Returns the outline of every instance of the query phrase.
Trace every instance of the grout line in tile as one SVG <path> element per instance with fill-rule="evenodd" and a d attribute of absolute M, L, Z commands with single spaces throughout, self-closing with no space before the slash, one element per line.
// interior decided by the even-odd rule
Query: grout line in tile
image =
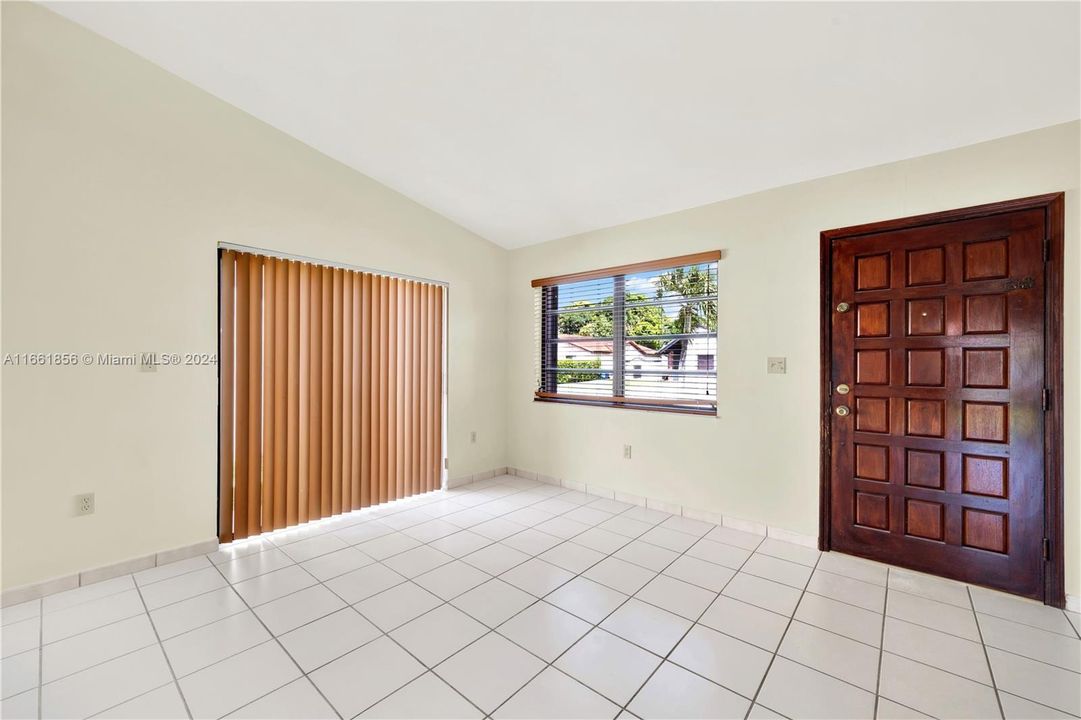
<path fill-rule="evenodd" d="M 637 590 L 636 593 L 628 595 L 628 597 L 597 623 L 593 623 L 585 618 L 580 618 L 578 615 L 573 617 L 579 617 L 579 619 L 591 625 L 590 630 L 585 633 L 577 640 L 569 646 L 559 655 L 550 663 L 548 663 L 549 666 L 560 672 L 564 672 L 563 671 L 555 667 L 555 663 L 564 655 L 568 652 L 583 639 L 588 635 L 594 630 L 599 629 L 605 632 L 608 632 L 614 636 L 636 647 L 638 647 L 644 651 L 647 652 L 656 657 L 660 657 L 654 652 L 648 649 L 641 646 L 636 643 L 621 636 L 617 634 L 600 627 L 600 625 L 632 599 L 636 599 L 642 602 L 646 602 L 637 597 Z M 626 712 L 630 713 L 630 711 L 626 709 L 626 705 L 633 701 L 634 698 L 645 684 L 651 679 L 656 670 L 660 668 L 668 657 L 682 641 L 694 626 L 698 624 L 697 620 L 691 623 L 692 624 L 677 643 L 673 647 L 662 659 L 661 657 L 661 663 L 658 664 L 657 668 L 654 669 L 642 684 L 635 692 L 627 702 L 626 704 L 622 704 L 609 698 L 605 696 L 597 690 L 587 685 L 573 676 L 563 673 L 564 674 L 578 682 L 592 691 L 600 695 L 621 708 L 620 712 Z M 574 579 L 578 577 L 582 577 L 587 571 L 604 560 L 615 556 L 615 552 L 616 553 L 631 542 L 632 542 L 636 539 L 641 539 L 640 538 L 633 538 L 629 540 L 622 545 L 606 555 L 605 557 L 599 560 L 595 563 L 584 569 L 573 578 L 567 581 L 567 583 Z M 661 570 L 657 571 L 652 570 L 652 568 L 643 568 L 649 570 L 654 573 L 654 578 L 651 578 L 651 581 L 658 576 L 662 575 L 665 570 L 682 557 L 686 555 L 687 551 L 692 547 L 696 545 L 698 541 L 697 541 L 689 546 L 684 550 L 680 552 L 666 565 Z M 731 580 L 738 574 L 739 570 L 736 570 L 733 574 L 721 589 L 720 591 L 714 591 L 708 588 L 701 588 L 714 594 L 714 598 L 699 615 L 699 620 L 711 604 L 722 594 L 724 589 Z M 679 666 L 688 672 L 689 672 L 702 678 L 706 681 L 723 687 L 727 690 L 734 692 L 731 688 L 728 688 L 713 680 L 700 674 L 695 671 Z M 755 550 L 751 550 L 751 555 L 749 555 L 747 559 L 741 564 L 741 568 L 761 544 L 761 541 L 756 545 Z M 605 587 L 608 587 L 597 581 L 587 578 Z M 622 594 L 627 594 L 614 588 L 610 588 Z M 701 536 L 698 536 L 698 540 L 700 540 L 705 537 L 705 533 Z M 633 508 L 625 508 L 624 512 L 628 511 L 633 510 Z M 565 542 L 570 542 L 574 539 L 572 537 Z M 520 692 L 524 685 L 514 693 Z M 514 696 L 513 693 L 504 703 Z M 657 527 L 660 523 L 655 523 L 653 527 Z M 703 587 L 693 584 L 695 583 L 687 583 L 699 587 Z M 554 592 L 559 588 L 555 588 L 550 592 Z M 680 531 L 672 530 L 675 532 L 682 532 Z M 663 608 L 658 608 L 669 612 Z M 670 550 L 670 548 L 662 548 L 665 549 Z M 651 605 L 653 603 L 645 603 Z M 657 547 L 664 547 L 662 546 L 654 546 Z M 725 568 L 730 570 L 732 568 Z M 651 542 L 646 544 L 652 544 Z M 724 567 L 723 565 L 718 567 Z M 562 588 L 562 585 L 558 586 Z M 659 607 L 658 605 L 653 607 Z M 568 610 L 563 612 L 569 612 Z M 710 564 L 715 564 L 714 562 Z M 670 577 L 669 575 L 665 577 Z M 503 705 L 501 703 L 500 707 Z M 573 614 L 574 613 L 568 613 Z"/>
<path fill-rule="evenodd" d="M 364 643 L 359 646 L 348 651 L 342 655 L 330 660 L 315 668 L 311 672 L 313 673 L 319 669 L 328 665 L 344 656 L 356 651 L 356 650 L 384 637 L 395 644 L 403 651 L 409 655 L 425 669 L 425 672 L 431 672 L 443 682 L 462 697 L 480 712 L 485 715 L 484 711 L 475 705 L 469 698 L 465 696 L 453 685 L 434 672 L 433 667 L 428 666 L 422 659 L 418 657 L 395 638 L 390 635 L 390 631 L 384 631 L 369 618 L 362 613 L 355 605 L 348 604 L 348 602 L 331 588 L 327 587 L 328 590 L 347 603 L 348 607 L 369 623 L 379 631 L 380 635 Z M 411 678 L 402 685 L 395 688 L 366 707 L 362 709 L 353 717 L 357 717 L 376 705 L 386 699 L 423 675 L 423 672 L 419 675 Z M 440 604 L 398 626 L 398 628 L 433 611 L 450 603 L 447 601 L 443 600 Z M 387 589 L 368 597 L 374 597 L 388 591 L 394 587 L 398 587 L 405 583 L 399 583 L 396 585 Z M 318 686 L 314 681 L 310 681 L 315 685 L 318 691 Z M 412 582 L 408 577 L 404 582 Z M 335 712 L 341 717 L 336 708 L 334 708 Z M 288 651 L 286 648 L 286 652 L 288 655 Z M 357 602 L 364 602 L 362 600 Z M 322 695 L 321 689 L 320 694 Z"/>
<path fill-rule="evenodd" d="M 765 705 L 753 702 L 752 703 L 748 711 L 748 715 L 753 710 L 756 705 L 769 711 L 786 720 L 790 720 L 789 716 L 783 714 Z"/>
<path fill-rule="evenodd" d="M 1081 675 L 1078 671 L 1055 664 L 1039 658 L 1030 657 L 1026 655 L 1001 648 L 994 645 L 990 645 L 982 643 L 986 649 L 993 649 L 999 652 L 1028 660 L 1050 668 L 1056 669 L 1071 673 L 1078 676 L 1081 681 Z"/>
<path fill-rule="evenodd" d="M 542 667 L 540 671 L 531 677 L 522 685 L 497 706 L 492 712 L 495 712 L 531 682 L 542 672 L 549 667 L 552 667 L 559 672 L 563 672 L 554 666 L 559 659 L 561 657 L 578 643 L 583 638 L 591 632 L 599 627 L 599 625 L 605 621 L 611 614 L 615 612 L 627 602 L 628 602 L 633 595 L 628 595 L 626 599 L 618 605 L 607 615 L 603 618 L 598 623 L 594 623 L 584 618 L 578 618 L 584 622 L 585 622 L 591 626 L 589 631 L 585 633 L 577 640 L 565 649 L 563 652 L 550 662 L 547 661 L 543 658 L 537 658 L 542 662 L 546 664 Z M 599 559 L 594 563 L 588 566 L 578 573 L 574 573 L 572 577 L 551 590 L 542 597 L 537 599 L 532 603 L 518 612 L 513 615 L 502 623 L 499 625 L 501 625 L 525 611 L 539 602 L 543 602 L 545 598 L 549 596 L 560 588 L 569 583 L 575 579 L 583 576 L 583 574 L 596 565 L 611 557 L 613 557 L 615 553 L 622 549 L 624 547 L 638 538 L 630 538 L 620 535 L 626 541 L 617 548 L 611 552 L 603 555 L 603 557 Z M 520 648 L 524 651 L 535 657 L 538 657 L 531 652 L 526 648 L 525 648 L 520 645 L 512 639 L 507 637 L 501 633 L 498 632 L 498 629 L 492 629 L 488 632 L 494 632 L 502 638 L 510 642 Z M 575 535 L 569 538 L 564 539 L 544 552 L 548 552 L 548 550 L 554 549 L 554 548 L 567 543 L 571 543 L 577 545 L 577 543 L 573 543 L 573 538 L 583 533 L 579 533 L 578 535 Z M 513 569 L 519 565 L 529 561 L 531 559 L 539 559 L 539 555 L 534 555 L 518 564 L 506 570 L 498 576 L 494 577 L 499 577 L 509 571 Z M 572 512 L 580 507 L 583 507 L 597 501 L 589 501 L 591 502 L 579 505 L 574 508 L 566 510 L 562 513 L 557 514 L 557 517 L 567 513 Z M 467 647 L 481 638 L 477 638 L 477 639 L 473 641 L 457 651 L 447 658 L 439 663 L 445 662 L 455 655 L 462 651 Z M 600 693 L 579 680 L 570 675 L 567 675 L 567 673 L 562 673 L 578 682 L 589 689 L 594 692 Z M 673 558 L 669 565 L 683 555 L 686 551 L 686 549 L 683 553 L 679 553 L 676 558 Z M 661 574 L 659 571 L 654 571 L 648 568 L 643 569 L 649 570 L 654 573 L 654 577 Z M 616 637 L 620 637 L 620 639 L 630 643 L 634 644 L 624 638 L 620 636 L 616 635 Z M 617 705 L 618 707 L 620 703 L 613 701 L 609 698 L 605 698 Z M 656 654 L 644 648 L 641 648 L 646 651 L 654 655 Z M 626 508 L 624 511 L 625 512 L 630 510 L 634 508 Z M 598 527 L 596 525 L 592 525 L 590 529 Z M 579 617 L 572 613 L 568 613 L 575 617 Z M 480 637 L 485 637 L 488 633 L 486 633 Z M 616 590 L 622 594 L 627 594 L 620 591 Z M 539 500 L 536 502 L 541 502 L 544 500 Z M 605 587 L 603 584 L 598 582 L 598 583 Z M 438 677 L 443 678 L 436 673 Z M 528 505 L 522 507 L 530 507 Z M 551 498 L 544 498 L 545 500 Z M 565 613 L 569 611 L 564 610 Z M 553 497 L 559 497 L 557 496 L 550 496 Z M 593 549 L 591 548 L 584 548 L 587 549 Z M 602 498 L 598 498 L 599 501 Z M 537 503 L 531 503 L 532 505 Z M 543 532 L 542 530 L 537 532 Z M 610 588 L 614 590 L 616 588 Z M 586 547 L 584 546 L 578 546 L 581 547 Z M 665 567 L 668 568 L 667 564 Z M 433 673 L 435 672 L 433 668 Z M 653 526 L 656 527 L 656 524 Z M 600 696 L 604 697 L 603 695 Z"/>
<path fill-rule="evenodd" d="M 794 616 L 807 591 L 806 588 L 814 574 L 818 568 L 818 563 L 821 558 L 821 553 L 811 573 L 800 594 L 800 596 L 788 619 L 784 630 L 770 659 L 766 669 L 751 700 L 751 703 L 745 716 L 745 720 L 749 717 L 750 710 L 753 708 L 779 653 L 784 640 L 791 625 L 794 620 Z"/>
<path fill-rule="evenodd" d="M 879 693 L 881 685 L 881 674 L 882 662 L 884 651 L 884 636 L 886 617 L 886 605 L 888 601 L 889 585 L 889 576 L 890 568 L 886 569 L 886 589 L 883 595 L 882 612 L 880 626 L 880 642 L 878 648 L 878 659 L 875 684 L 875 693 L 873 709 L 873 717 L 877 718 L 880 697 Z"/>
<path fill-rule="evenodd" d="M 893 619 L 930 630 L 938 632 L 971 642 L 982 642 L 977 640 L 973 640 L 969 637 L 962 636 L 951 631 L 925 625 L 912 619 L 897 617 L 886 612 L 885 616 Z M 891 592 L 934 602 L 938 602 L 922 596 L 913 595 L 899 590 L 887 589 L 887 598 Z M 959 610 L 965 610 L 963 608 L 945 603 L 938 603 L 940 604 L 955 608 Z M 975 619 L 976 613 L 973 613 Z"/>
<path fill-rule="evenodd" d="M 998 690 L 996 693 L 997 696 L 1004 695 L 1008 695 L 1047 709 L 1051 713 L 1060 713 L 1072 717 L 1076 717 L 1069 713 L 1060 709 L 1053 707 L 1041 702 L 1027 698 L 1016 693 L 1002 690 Z M 1053 717 L 1050 713 L 1047 717 Z"/>
<path fill-rule="evenodd" d="M 42 619 L 46 616 L 68 611 L 92 602 L 98 602 L 110 598 L 114 598 L 118 595 L 131 591 L 135 585 L 134 579 L 132 574 L 127 575 L 132 578 L 133 587 L 124 589 L 98 597 L 83 600 L 61 608 L 46 611 L 44 607 L 44 600 L 54 596 L 50 595 L 38 599 L 43 603 L 40 610 Z M 86 587 L 91 587 L 97 583 L 93 583 L 61 592 L 71 592 Z M 110 578 L 110 580 L 114 580 L 118 578 Z"/>
<path fill-rule="evenodd" d="M 94 718 L 98 717 L 127 703 L 138 699 L 158 690 L 175 684 L 175 681 L 171 681 L 152 688 L 97 712 L 94 715 L 90 716 L 90 720 Z M 182 703 L 184 700 L 183 695 L 181 694 Z M 189 715 L 189 720 L 191 716 Z"/>
<path fill-rule="evenodd" d="M 288 651 L 281 642 L 279 638 L 270 630 L 259 616 L 254 612 L 254 608 L 248 602 L 240 593 L 236 593 L 240 599 L 245 605 L 252 614 L 256 620 L 266 631 L 270 636 L 271 640 L 265 642 L 270 642 L 271 641 L 275 642 L 282 651 L 296 667 L 303 677 L 307 677 L 307 675 L 299 664 Z M 336 713 L 340 719 L 341 715 L 329 700 L 325 696 L 321 690 L 314 683 L 312 683 L 316 690 L 332 709 Z M 284 687 L 295 680 L 295 678 L 276 688 L 260 697 L 264 697 L 275 691 Z M 216 664 L 217 664 L 229 658 L 224 658 L 206 667 L 211 667 Z M 239 709 L 239 708 L 234 708 L 228 711 L 226 714 L 233 712 Z M 221 573 L 221 569 L 218 569 L 219 575 L 220 573 L 224 579 L 224 573 Z M 266 643 L 260 643 L 252 647 L 257 647 Z M 317 582 L 318 584 L 318 579 L 311 576 Z M 301 568 L 301 571 L 308 572 L 302 568 Z M 225 578 L 227 583 L 229 578 Z M 252 649 L 248 648 L 244 651 Z M 246 705 L 251 703 L 245 703 Z M 259 697 L 255 699 L 260 699 Z M 244 705 L 239 706 L 243 707 Z M 217 568 L 217 566 L 214 567 Z"/>
<path fill-rule="evenodd" d="M 599 622 L 595 623 L 554 605 L 553 606 L 590 625 L 590 629 L 588 630 L 566 648 L 550 662 L 540 658 L 542 662 L 546 663 L 544 667 L 510 695 L 493 710 L 493 713 L 497 711 L 545 670 L 550 667 L 572 679 L 597 694 L 611 702 L 622 710 L 625 709 L 622 704 L 604 695 L 598 690 L 587 685 L 582 681 L 554 666 L 557 661 L 567 653 L 587 636 L 595 630 L 599 629 L 605 632 L 611 632 L 599 626 L 609 617 L 616 612 L 634 596 L 629 594 L 626 599 L 618 604 L 615 608 L 602 618 Z M 583 577 L 588 570 L 607 559 L 614 556 L 614 553 L 629 543 L 625 543 L 614 551 L 606 555 L 571 578 L 553 589 L 542 598 L 538 598 L 537 602 L 545 602 L 544 598 L 549 596 L 565 585 L 580 577 Z M 609 633 L 620 639 L 644 650 L 652 655 L 656 656 L 656 654 L 649 650 L 640 646 L 625 638 L 614 633 Z M 517 643 L 511 639 L 506 637 L 500 633 L 496 633 L 498 634 L 516 645 Z M 527 607 L 504 622 L 506 622 L 529 608 Z M 626 593 L 616 590 L 616 592 L 626 595 Z M 533 603 L 528 607 L 531 607 L 537 603 Z M 661 573 L 656 571 L 655 576 Z M 587 580 L 596 581 L 586 577 Z M 608 587 L 598 582 L 597 584 Z M 569 538 L 568 540 L 564 542 L 570 542 Z M 615 590 L 613 587 L 609 589 Z"/>
<path fill-rule="evenodd" d="M 842 634 L 828 628 L 824 628 L 804 618 L 795 618 L 795 613 L 792 614 L 792 619 L 805 625 L 807 625 L 828 634 L 853 642 L 857 643 L 876 650 L 882 649 L 878 646 L 870 645 L 872 644 Z M 769 610 L 765 608 L 758 608 L 760 609 Z M 813 595 L 813 593 L 805 593 L 809 594 Z M 747 603 L 752 605 L 754 603 Z M 753 606 L 757 608 L 760 606 Z M 723 633 L 723 631 L 719 631 Z"/>
<path fill-rule="evenodd" d="M 136 590 L 143 606 L 146 616 L 158 645 L 158 648 L 164 658 L 177 691 L 180 696 L 189 719 L 192 718 L 192 713 L 186 698 L 181 691 L 176 673 L 168 654 L 166 653 L 159 634 L 150 616 L 148 607 L 140 589 L 136 582 Z"/>
<path fill-rule="evenodd" d="M 42 708 L 43 700 L 43 656 L 44 640 L 43 640 L 45 620 L 44 615 L 44 598 L 37 599 L 38 605 L 39 632 L 38 653 L 37 709 L 37 716 L 39 720 L 43 717 L 43 712 Z"/>
<path fill-rule="evenodd" d="M 631 597 L 635 597 L 635 595 L 630 595 L 627 600 L 626 600 L 618 606 L 610 613 L 598 623 L 595 624 L 591 623 L 583 618 L 578 618 L 583 620 L 591 625 L 591 631 L 599 627 L 601 623 L 603 623 L 607 618 L 609 616 L 615 612 L 627 602 Z M 763 540 L 764 542 L 765 538 L 761 539 L 754 549 L 750 551 L 750 554 L 747 559 L 743 562 L 745 563 L 741 563 L 741 567 L 740 569 L 735 571 L 732 578 L 730 578 L 728 582 L 729 582 L 738 574 L 742 571 L 742 566 L 751 558 L 754 554 L 758 552 L 758 548 L 762 545 L 761 544 Z M 668 568 L 668 566 L 675 562 L 677 560 L 681 557 L 686 554 L 687 550 L 688 550 L 696 544 L 698 543 L 696 542 L 682 552 L 679 553 L 676 558 L 672 558 L 674 559 L 660 571 L 653 571 L 655 573 L 655 576 L 663 574 L 664 570 Z M 628 540 L 628 542 L 618 548 L 611 553 L 607 554 L 605 557 L 600 560 L 596 561 L 598 562 L 593 564 L 595 565 L 601 562 L 609 557 L 613 557 L 615 555 L 614 554 L 631 542 L 636 539 L 641 539 L 640 537 L 638 538 L 633 538 Z M 817 672 L 821 673 L 830 677 L 835 677 L 831 675 L 830 674 L 816 668 L 804 665 L 803 663 L 798 663 L 800 662 L 790 660 L 790 661 L 803 666 L 816 672 Z M 684 669 L 691 673 L 699 676 L 711 683 L 719 685 L 721 684 L 709 678 L 707 678 L 692 670 L 686 669 L 688 668 L 682 668 Z M 570 646 L 562 653 L 551 663 L 548 664 L 554 666 L 554 662 L 558 661 L 559 657 L 560 657 L 567 652 L 575 645 L 582 640 L 580 639 L 574 643 Z M 865 692 L 868 692 L 863 688 L 862 688 L 840 678 L 834 678 L 844 683 L 861 690 Z M 582 570 L 582 572 L 577 574 L 575 577 L 579 577 L 581 576 L 591 568 L 594 566 L 592 565 Z M 637 647 L 642 647 L 631 641 L 627 640 L 618 635 L 615 636 L 617 637 L 621 637 L 619 638 Z M 562 541 L 564 542 L 559 544 L 563 544 L 569 542 L 573 542 L 573 538 L 578 536 L 577 535 Z M 789 624 L 791 624 L 791 623 L 794 618 L 794 610 L 792 616 L 788 616 Z M 777 650 L 776 650 L 772 653 L 775 657 L 777 655 L 779 650 L 780 645 L 779 641 Z M 724 587 L 720 592 L 716 592 L 715 595 L 714 601 L 716 600 L 716 596 L 718 596 L 723 593 L 723 591 Z M 845 637 L 831 631 L 827 630 L 824 631 L 829 632 L 832 634 L 837 635 L 840 637 Z M 817 567 L 817 559 L 815 567 L 812 567 L 812 576 Z M 651 654 L 655 655 L 657 654 L 645 648 L 641 648 L 644 650 L 651 653 Z M 583 507 L 587 505 L 592 503 L 586 503 L 586 504 L 578 506 L 576 507 Z M 634 508 L 626 508 L 624 512 L 632 510 Z M 699 536 L 699 540 L 705 537 L 705 535 Z M 525 608 L 521 611 L 519 612 L 524 612 L 529 607 Z M 806 591 L 806 585 L 804 588 L 804 593 L 808 592 L 810 591 Z M 759 607 L 752 603 L 748 603 L 755 607 Z M 725 688 L 733 692 L 736 692 L 727 687 Z M 565 511 L 566 512 L 572 512 L 573 510 L 574 509 Z M 550 592 L 555 592 L 556 589 L 558 589 L 557 587 Z M 694 624 L 700 624 L 696 621 L 693 625 L 692 623 L 692 629 Z M 653 525 L 655 527 L 660 524 L 658 523 Z M 567 581 L 568 583 L 575 578 L 570 578 L 572 579 Z M 752 708 L 753 706 L 754 701 L 752 699 Z M 589 688 L 595 692 L 597 691 L 591 688 Z M 644 569 L 651 570 L 649 567 Z M 672 530 L 676 532 L 682 532 L 680 531 Z M 662 546 L 656 546 L 655 544 L 655 547 L 664 547 Z M 727 583 L 726 581 L 725 587 L 727 587 Z M 819 558 L 822 557 L 820 553 Z M 733 568 L 726 568 L 730 570 Z M 695 584 L 693 583 L 688 583 L 693 585 Z M 697 585 L 696 585 L 696 587 L 702 587 Z M 783 634 L 781 640 L 783 641 Z M 726 686 L 721 685 L 721 687 L 725 687 Z M 611 589 L 616 590 L 615 588 L 611 588 Z M 708 588 L 702 588 L 705 589 L 709 590 Z M 597 583 L 603 585 L 603 583 Z M 562 588 L 562 585 L 558 586 Z M 711 592 L 715 592 L 711 590 L 709 591 Z M 802 599 L 802 593 L 801 595 L 801 601 Z M 722 632 L 721 634 L 727 634 Z M 584 638 L 585 636 L 586 635 L 581 636 Z M 734 638 L 738 640 L 740 639 L 738 638 Z M 771 665 L 772 663 L 772 657 L 771 659 Z M 617 590 L 619 592 L 623 592 L 618 590 Z M 787 626 L 786 628 L 786 633 L 787 631 Z M 767 675 L 768 673 L 768 668 L 767 670 Z M 645 542 L 649 542 L 647 541 L 642 541 Z M 721 542 L 719 541 L 714 541 L 717 542 Z M 737 546 L 732 546 L 735 547 L 739 547 Z M 663 548 L 666 549 L 670 549 L 668 548 Z M 710 563 L 713 564 L 717 564 L 715 563 Z M 733 636 L 728 636 L 731 637 L 735 637 Z M 743 548 L 741 549 L 745 549 L 747 548 Z M 526 562 L 528 561 L 524 561 L 522 562 Z M 719 567 L 723 567 L 725 566 L 721 566 Z M 878 586 L 876 587 L 880 587 L 882 586 Z M 859 606 L 855 606 L 853 607 L 857 607 Z M 862 608 L 860 609 L 864 609 L 866 608 Z M 747 641 L 743 641 L 741 642 L 745 642 Z M 648 683 L 648 679 L 647 677 L 647 681 Z M 520 692 L 521 688 L 519 688 Z M 741 693 L 737 693 L 735 694 L 739 694 Z M 584 634 L 588 634 L 588 631 L 587 633 Z M 592 526 L 595 527 L 597 526 Z M 653 543 L 648 543 L 651 544 Z M 533 556 L 536 557 L 538 556 Z M 705 561 L 708 562 L 710 561 Z M 638 566 L 641 567 L 643 566 Z M 822 571 L 825 572 L 827 571 Z M 808 581 L 809 583 L 809 578 Z M 596 582 L 598 581 L 593 581 Z M 777 581 L 772 581 L 775 582 Z M 607 587 L 609 586 L 604 586 Z M 646 601 L 641 601 L 644 602 Z M 797 605 L 798 607 L 798 602 Z M 707 608 L 708 610 L 708 605 Z M 704 615 L 704 610 L 703 613 Z M 577 617 L 579 616 L 574 616 Z M 677 645 L 678 647 L 678 642 Z M 932 666 L 927 666 L 930 667 Z M 763 680 L 764 682 L 764 677 Z"/>
<path fill-rule="evenodd" d="M 879 613 L 875 610 L 871 610 L 863 606 L 854 604 L 838 598 L 818 593 L 813 590 L 807 589 L 805 593 L 828 600 L 846 605 L 847 606 L 862 610 L 879 614 L 886 615 L 886 613 Z M 888 590 L 884 587 L 876 586 L 885 591 Z"/>
<path fill-rule="evenodd" d="M 1081 635 L 1077 635 L 1076 629 L 1074 635 L 1063 633 L 1019 620 L 1015 617 L 1008 617 L 990 612 L 974 610 L 977 616 L 982 614 L 1029 628 L 1040 630 L 1064 637 L 1072 640 L 1081 638 Z M 1066 621 L 1071 628 L 1074 627 L 1067 616 Z M 1063 612 L 1064 618 L 1066 613 L 1057 608 L 1051 608 Z M 1044 605 L 1037 605 L 1037 607 L 1051 607 Z"/>
<path fill-rule="evenodd" d="M 326 701 L 325 697 L 316 685 L 310 679 L 306 674 L 289 681 L 283 685 L 275 688 L 230 711 L 227 715 L 234 714 L 262 700 L 272 694 L 299 680 L 305 680 L 312 685 L 316 692 Z M 341 715 L 333 705 L 327 701 L 327 704 L 337 716 L 341 720 Z M 248 649 L 263 645 L 271 641 L 266 641 Z"/>
<path fill-rule="evenodd" d="M 662 658 L 661 662 L 649 675 L 622 707 L 621 711 L 629 712 L 628 707 L 660 668 L 669 661 L 669 657 L 695 627 L 699 625 L 700 620 L 716 600 L 721 596 L 728 585 L 739 573 L 761 545 L 760 541 L 755 549 L 750 552 L 745 560 L 740 564 L 740 568 L 735 570 L 732 575 L 715 594 L 713 599 L 707 604 L 679 639 Z M 735 691 L 695 671 L 677 664 L 681 668 L 725 689 L 735 693 Z M 660 571 L 658 575 L 662 574 L 673 563 L 685 555 L 692 545 L 682 552 Z M 752 698 L 748 709 L 748 714 L 754 703 Z M 746 697 L 739 693 L 735 694 Z"/>
<path fill-rule="evenodd" d="M 42 648 L 54 645 L 61 642 L 84 635 L 91 632 L 114 625 L 139 616 L 137 613 L 136 614 L 101 624 L 51 641 L 47 643 L 41 643 L 38 645 Z M 145 609 L 145 604 L 143 614 L 153 621 L 146 610 Z"/>
<path fill-rule="evenodd" d="M 883 651 L 883 655 L 887 654 L 896 657 L 901 658 L 915 664 L 920 665 L 937 673 L 951 676 L 960 680 L 976 684 L 989 689 L 994 689 L 991 684 L 979 681 L 967 676 L 961 675 L 955 672 L 917 660 L 893 651 Z M 897 702 L 887 696 L 883 696 L 894 702 Z"/>
<path fill-rule="evenodd" d="M 104 664 L 130 655 L 153 646 L 157 641 L 152 641 L 144 645 L 124 652 L 100 661 L 94 663 L 78 670 L 61 675 L 41 685 L 49 685 L 87 670 L 100 666 Z"/>

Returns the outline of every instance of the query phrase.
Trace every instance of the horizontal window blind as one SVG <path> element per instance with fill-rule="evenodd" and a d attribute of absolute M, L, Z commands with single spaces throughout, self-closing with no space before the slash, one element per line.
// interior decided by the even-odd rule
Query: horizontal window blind
<path fill-rule="evenodd" d="M 431 490 L 442 485 L 443 325 L 444 288 L 437 284 L 224 249 L 220 253 L 219 535 L 222 543 Z"/>
<path fill-rule="evenodd" d="M 537 324 L 536 400 L 580 403 L 716 414 L 717 296 L 717 267 L 719 251 L 538 280 L 534 281 Z"/>

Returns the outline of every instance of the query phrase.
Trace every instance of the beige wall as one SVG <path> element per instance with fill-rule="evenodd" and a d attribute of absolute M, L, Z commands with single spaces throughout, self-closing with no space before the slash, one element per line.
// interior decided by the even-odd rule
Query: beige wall
<path fill-rule="evenodd" d="M 509 461 L 519 468 L 759 522 L 808 535 L 818 535 L 819 231 L 826 229 L 1055 191 L 1067 191 L 1065 319 L 1067 592 L 1080 593 L 1081 463 L 1079 456 L 1079 381 L 1081 377 L 1081 307 L 1078 198 L 1081 123 L 1075 122 L 957 150 L 816 180 L 513 251 L 510 276 L 509 399 Z M 534 334 L 532 278 L 713 249 L 724 251 L 719 266 L 719 418 L 711 418 L 533 403 Z M 787 375 L 766 375 L 767 356 L 787 356 Z M 633 445 L 633 460 L 622 460 L 622 445 Z"/>
<path fill-rule="evenodd" d="M 51 12 L 28 4 L 2 3 L 3 352 L 59 351 L 128 353 L 141 351 L 212 352 L 216 349 L 216 243 L 226 241 L 449 281 L 449 458 L 452 477 L 505 465 L 503 379 L 491 351 L 505 325 L 504 278 L 507 252 Z M 152 374 L 133 368 L 3 368 L 2 584 L 7 588 L 211 538 L 216 534 L 216 374 L 213 368 L 163 368 Z M 93 516 L 72 517 L 74 494 L 95 491 L 97 508 Z M 469 443 L 469 430 L 478 430 L 478 443 Z"/>

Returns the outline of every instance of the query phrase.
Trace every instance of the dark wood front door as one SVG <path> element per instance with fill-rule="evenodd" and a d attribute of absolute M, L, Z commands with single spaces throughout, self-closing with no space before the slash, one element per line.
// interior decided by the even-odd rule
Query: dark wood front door
<path fill-rule="evenodd" d="M 949 214 L 919 223 L 886 224 L 823 234 L 829 245 L 829 367 L 826 435 L 829 439 L 828 548 L 1039 599 L 1047 599 L 1045 554 L 1050 545 L 1045 440 L 1052 379 L 1048 368 L 1048 277 L 1044 260 L 1051 254 L 1049 212 L 1046 206 L 991 206 L 986 213 Z"/>

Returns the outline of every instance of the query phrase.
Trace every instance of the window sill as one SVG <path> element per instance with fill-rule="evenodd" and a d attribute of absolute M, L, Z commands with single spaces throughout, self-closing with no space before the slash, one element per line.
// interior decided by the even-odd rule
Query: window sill
<path fill-rule="evenodd" d="M 717 417 L 717 408 L 706 406 L 701 407 L 664 405 L 643 403 L 636 403 L 632 401 L 616 401 L 602 398 L 598 399 L 542 396 L 538 394 L 534 396 L 534 401 L 546 403 L 587 406 L 651 412 L 658 412 L 709 417 Z"/>

